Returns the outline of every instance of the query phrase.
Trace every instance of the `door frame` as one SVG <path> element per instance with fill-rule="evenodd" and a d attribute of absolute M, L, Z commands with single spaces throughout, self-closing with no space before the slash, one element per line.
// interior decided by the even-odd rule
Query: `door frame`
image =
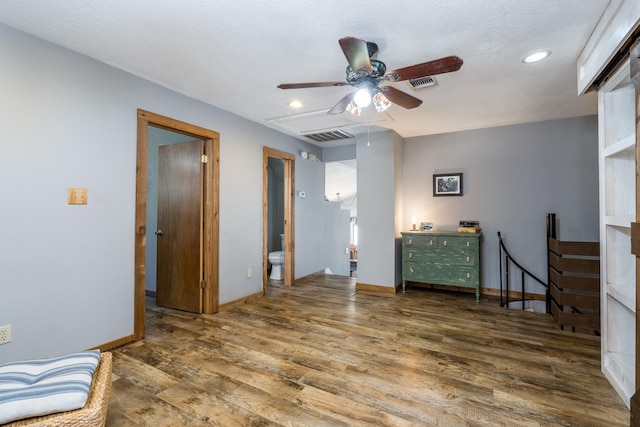
<path fill-rule="evenodd" d="M 135 216 L 134 280 L 134 337 L 136 341 L 144 338 L 145 326 L 145 317 L 146 241 L 147 232 L 146 225 L 148 157 L 148 125 L 187 135 L 204 141 L 207 157 L 204 178 L 203 223 L 203 260 L 203 279 L 206 283 L 203 295 L 203 313 L 210 314 L 218 312 L 219 300 L 219 192 L 220 139 L 219 133 L 214 131 L 140 109 L 137 109 L 136 189 Z"/>
<path fill-rule="evenodd" d="M 263 216 L 262 235 L 263 239 L 262 246 L 263 272 L 262 270 L 263 284 L 263 294 L 266 293 L 268 276 L 267 272 L 268 262 L 267 234 L 268 226 L 268 161 L 269 157 L 280 159 L 284 161 L 284 240 L 284 255 L 285 259 L 284 268 L 284 285 L 290 286 L 294 284 L 295 261 L 294 256 L 295 251 L 294 218 L 295 163 L 295 155 L 269 147 L 263 146 Z"/>

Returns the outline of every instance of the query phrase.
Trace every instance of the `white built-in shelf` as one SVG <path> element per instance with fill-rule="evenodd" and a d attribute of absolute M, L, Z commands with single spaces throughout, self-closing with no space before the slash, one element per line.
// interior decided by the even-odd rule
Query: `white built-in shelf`
<path fill-rule="evenodd" d="M 604 224 L 617 227 L 626 228 L 631 229 L 631 222 L 633 222 L 633 216 L 621 216 L 609 215 L 604 218 Z"/>
<path fill-rule="evenodd" d="M 633 33 L 640 25 L 640 0 L 611 0 L 608 4 L 578 59 L 578 86 L 580 94 L 587 92 L 606 69 L 614 69 L 598 84 L 598 121 L 600 264 L 601 302 L 601 367 L 604 374 L 629 408 L 631 396 L 636 392 L 636 258 L 631 252 L 631 223 L 636 219 L 636 188 L 637 100 L 636 91 L 631 79 L 630 65 L 632 54 L 622 59 L 615 57 L 624 45 L 633 42 Z"/>
<path fill-rule="evenodd" d="M 607 290 L 607 294 L 613 298 L 622 305 L 626 308 L 632 313 L 636 313 L 635 300 L 635 286 L 632 286 L 624 284 L 608 284 L 606 288 Z"/>
<path fill-rule="evenodd" d="M 615 352 L 609 352 L 604 354 L 603 363 L 603 371 L 610 381 L 620 396 L 628 403 L 635 391 L 635 355 Z"/>
<path fill-rule="evenodd" d="M 616 0 L 609 3 L 586 44 L 583 48 L 577 62 L 577 72 L 578 92 L 582 94 L 586 93 L 594 81 L 605 68 L 629 36 L 637 26 L 640 13 L 640 2 L 633 0 Z"/>
<path fill-rule="evenodd" d="M 630 252 L 631 223 L 635 220 L 636 128 L 635 91 L 629 76 L 629 62 L 622 64 L 599 90 L 599 154 L 600 206 L 601 320 L 601 334 L 602 370 L 628 407 L 635 388 L 635 343 L 636 309 L 635 257 Z"/>
<path fill-rule="evenodd" d="M 622 153 L 628 152 L 632 155 L 635 155 L 635 135 L 636 134 L 632 133 L 609 146 L 603 149 L 603 157 L 612 157 Z"/>

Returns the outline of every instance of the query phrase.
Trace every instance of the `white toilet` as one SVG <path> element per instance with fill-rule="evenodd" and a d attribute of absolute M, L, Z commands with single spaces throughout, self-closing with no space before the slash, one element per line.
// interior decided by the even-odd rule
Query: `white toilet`
<path fill-rule="evenodd" d="M 278 251 L 272 252 L 268 254 L 268 260 L 272 267 L 271 272 L 269 278 L 272 280 L 283 280 L 284 255 L 284 251 Z M 281 248 L 284 249 L 284 234 L 280 234 Z"/>

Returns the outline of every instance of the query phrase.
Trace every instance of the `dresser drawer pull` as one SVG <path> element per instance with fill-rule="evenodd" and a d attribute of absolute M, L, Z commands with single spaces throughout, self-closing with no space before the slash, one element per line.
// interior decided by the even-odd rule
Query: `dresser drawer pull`
<path fill-rule="evenodd" d="M 409 259 L 411 259 L 413 254 L 411 253 L 409 253 L 408 256 Z"/>
<path fill-rule="evenodd" d="M 467 273 L 466 276 L 467 279 L 470 279 L 470 273 Z"/>
<path fill-rule="evenodd" d="M 467 263 L 468 262 L 470 262 L 470 258 L 468 255 L 466 258 Z"/>
<path fill-rule="evenodd" d="M 431 246 L 433 245 L 433 241 L 431 239 L 429 242 L 430 247 Z"/>
<path fill-rule="evenodd" d="M 444 242 L 444 246 L 447 246 L 447 242 L 446 239 Z"/>
<path fill-rule="evenodd" d="M 468 247 L 470 247 L 470 243 L 468 240 L 466 243 L 467 248 Z"/>
<path fill-rule="evenodd" d="M 412 239 L 409 239 L 408 242 L 409 245 L 413 244 L 412 243 Z"/>
<path fill-rule="evenodd" d="M 413 268 L 409 268 L 409 270 L 412 274 L 413 273 L 415 272 Z"/>

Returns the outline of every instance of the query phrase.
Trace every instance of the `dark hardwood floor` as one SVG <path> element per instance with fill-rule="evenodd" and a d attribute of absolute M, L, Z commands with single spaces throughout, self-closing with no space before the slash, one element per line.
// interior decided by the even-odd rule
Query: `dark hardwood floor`
<path fill-rule="evenodd" d="M 166 426 L 189 425 L 255 426 L 342 426 L 364 425 L 401 426 L 629 426 L 629 412 L 600 371 L 600 338 L 560 331 L 548 315 L 499 308 L 497 301 L 484 298 L 477 304 L 473 295 L 412 288 L 406 294 L 388 295 L 356 293 L 354 279 L 330 276 L 289 287 L 271 283 L 267 295 L 214 315 L 197 315 L 156 307 L 153 300 L 148 298 L 146 339 L 114 350 L 113 382 L 107 420 L 107 426 Z"/>

